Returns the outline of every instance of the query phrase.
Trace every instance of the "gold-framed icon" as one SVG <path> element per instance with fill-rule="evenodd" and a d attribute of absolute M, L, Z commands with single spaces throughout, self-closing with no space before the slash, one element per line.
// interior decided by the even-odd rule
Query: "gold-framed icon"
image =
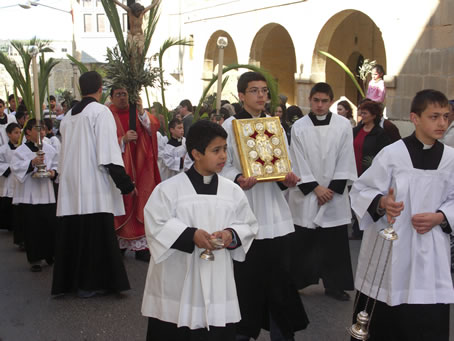
<path fill-rule="evenodd" d="M 291 165 L 285 140 L 285 133 L 281 125 L 279 117 L 264 117 L 266 118 L 238 119 L 232 121 L 236 141 L 243 173 L 243 177 L 256 177 L 258 182 L 273 181 L 282 181 L 291 170 Z"/>

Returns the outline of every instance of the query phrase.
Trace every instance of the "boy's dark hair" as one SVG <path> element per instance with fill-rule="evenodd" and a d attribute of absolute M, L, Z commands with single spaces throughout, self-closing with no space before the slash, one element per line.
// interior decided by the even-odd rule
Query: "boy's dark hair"
<path fill-rule="evenodd" d="M 199 120 L 191 126 L 188 132 L 186 139 L 186 145 L 187 151 L 191 159 L 194 160 L 192 154 L 192 150 L 195 149 L 204 155 L 207 147 L 216 137 L 220 137 L 227 140 L 227 133 L 223 127 L 215 123 L 208 120 Z"/>
<path fill-rule="evenodd" d="M 411 112 L 421 116 L 422 112 L 426 109 L 429 104 L 437 104 L 441 107 L 449 107 L 449 103 L 447 97 L 441 92 L 436 90 L 430 89 L 426 89 L 418 92 L 415 96 L 412 101 L 411 106 Z"/>
<path fill-rule="evenodd" d="M 333 91 L 331 87 L 328 83 L 322 82 L 318 82 L 320 83 L 316 83 L 311 90 L 309 98 L 313 98 L 311 97 L 316 93 L 323 93 L 329 96 L 331 101 L 333 100 L 334 96 Z"/>
<path fill-rule="evenodd" d="M 115 90 L 121 89 L 125 89 L 123 88 L 125 87 L 117 84 L 113 84 L 111 87 L 110 92 L 110 96 L 112 97 Z"/>
<path fill-rule="evenodd" d="M 102 78 L 100 74 L 95 71 L 90 71 L 85 73 L 84 73 L 80 76 L 79 80 L 79 84 L 82 97 L 83 96 L 84 96 L 96 93 L 102 86 Z"/>
<path fill-rule="evenodd" d="M 53 123 L 51 119 L 49 118 L 44 118 L 43 123 L 44 121 L 44 124 L 49 131 L 52 131 L 53 125 Z"/>
<path fill-rule="evenodd" d="M 56 100 L 55 96 L 51 95 L 49 97 L 49 101 L 56 101 Z"/>
<path fill-rule="evenodd" d="M 241 104 L 237 102 L 233 103 L 232 104 L 233 108 L 234 107 L 236 115 L 237 114 L 239 114 L 241 112 L 242 108 Z"/>
<path fill-rule="evenodd" d="M 25 113 L 23 114 L 27 113 L 27 109 L 24 103 L 21 103 L 16 109 L 16 120 L 17 118 L 17 114 L 20 113 Z"/>
<path fill-rule="evenodd" d="M 0 98 L 0 103 L 4 105 L 5 105 L 5 102 L 1 99 Z"/>
<path fill-rule="evenodd" d="M 266 84 L 266 80 L 265 77 L 261 74 L 257 72 L 253 72 L 252 71 L 244 73 L 240 76 L 240 77 L 237 84 L 237 89 L 238 93 L 242 93 L 244 94 L 248 86 L 249 82 L 256 81 L 264 81 Z"/>
<path fill-rule="evenodd" d="M 178 125 L 183 124 L 183 121 L 177 118 L 173 118 L 169 123 L 168 127 L 173 129 Z"/>
<path fill-rule="evenodd" d="M 301 118 L 303 117 L 303 113 L 301 109 L 297 106 L 295 105 L 291 105 L 293 106 L 288 107 L 286 111 L 287 120 L 291 123 L 293 123 L 300 118 Z"/>
<path fill-rule="evenodd" d="M 360 105 L 359 110 L 366 110 L 370 112 L 371 114 L 375 116 L 374 120 L 374 124 L 377 125 L 380 123 L 382 117 L 383 107 L 380 103 L 373 101 L 365 101 Z"/>
<path fill-rule="evenodd" d="M 179 105 L 182 107 L 186 107 L 186 108 L 189 112 L 193 112 L 193 108 L 192 104 L 189 99 L 185 99 L 181 101 Z"/>
<path fill-rule="evenodd" d="M 26 114 L 24 111 L 17 111 L 15 115 L 15 117 L 17 121 L 23 118 Z"/>
<path fill-rule="evenodd" d="M 385 73 L 383 66 L 379 64 L 377 64 L 371 69 L 373 70 L 375 69 L 377 73 L 381 75 L 382 78 Z"/>
<path fill-rule="evenodd" d="M 9 124 L 8 124 L 6 128 L 6 130 L 7 134 L 11 134 L 15 128 L 17 128 L 21 129 L 19 125 L 20 124 L 18 124 L 14 122 Z"/>
<path fill-rule="evenodd" d="M 8 101 L 9 103 L 12 99 L 16 99 L 15 98 L 14 94 L 10 94 L 8 97 Z"/>
<path fill-rule="evenodd" d="M 29 119 L 26 124 L 24 128 L 24 133 L 28 136 L 27 131 L 31 130 L 36 126 L 36 122 L 37 122 L 35 118 L 31 119 Z M 43 123 L 41 120 L 41 125 L 43 125 Z"/>

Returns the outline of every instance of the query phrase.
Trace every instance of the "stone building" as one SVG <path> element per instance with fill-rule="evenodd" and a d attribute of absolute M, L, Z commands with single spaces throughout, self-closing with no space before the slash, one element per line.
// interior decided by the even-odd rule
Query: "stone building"
<path fill-rule="evenodd" d="M 267 69 L 278 81 L 280 92 L 289 97 L 289 104 L 298 104 L 306 113 L 308 109 L 308 93 L 313 84 L 319 81 L 326 81 L 333 86 L 336 99 L 344 95 L 355 104 L 359 96 L 351 81 L 337 65 L 320 54 L 319 50 L 328 52 L 340 59 L 354 71 L 363 59 L 375 60 L 385 68 L 387 93 L 386 105 L 388 118 L 396 121 L 405 135 L 411 127 L 408 120 L 411 99 L 417 91 L 426 88 L 434 88 L 444 92 L 450 98 L 454 98 L 454 29 L 451 17 L 454 17 L 454 0 L 426 0 L 422 1 L 400 0 L 384 0 L 378 3 L 371 0 L 201 0 L 162 0 L 160 21 L 153 37 L 149 52 L 150 57 L 158 52 L 163 41 L 169 37 L 185 38 L 194 44 L 190 47 L 173 47 L 166 52 L 164 60 L 165 79 L 168 83 L 166 90 L 166 98 L 169 108 L 177 106 L 181 99 L 188 98 L 196 105 L 205 86 L 217 72 L 218 60 L 217 38 L 221 36 L 227 37 L 229 43 L 225 51 L 224 64 L 255 64 Z M 102 8 L 100 0 L 65 0 L 60 3 L 71 3 L 74 9 L 74 26 L 77 49 L 83 61 L 89 63 L 101 63 L 105 61 L 105 48 L 115 46 L 115 40 Z M 230 78 L 223 92 L 223 98 L 237 101 L 236 79 L 245 69 L 225 75 Z M 151 100 L 161 101 L 159 89 L 149 89 Z M 124 31 L 126 31 L 126 16 L 123 10 L 119 10 L 119 15 Z M 145 7 L 152 0 L 140 0 Z"/>

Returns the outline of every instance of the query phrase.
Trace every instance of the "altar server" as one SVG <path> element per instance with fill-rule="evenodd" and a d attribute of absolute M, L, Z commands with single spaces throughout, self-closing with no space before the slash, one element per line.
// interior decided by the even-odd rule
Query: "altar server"
<path fill-rule="evenodd" d="M 349 300 L 349 294 L 344 290 L 353 290 L 353 278 L 348 238 L 347 226 L 351 221 L 351 213 L 347 187 L 357 178 L 353 145 L 353 137 L 350 122 L 340 115 L 334 115 L 328 110 L 333 102 L 333 91 L 328 83 L 317 83 L 312 89 L 309 97 L 311 112 L 293 124 L 291 135 L 292 143 L 290 149 L 293 169 L 301 179 L 297 186 L 290 191 L 289 202 L 296 230 L 294 250 L 295 251 L 293 268 L 298 288 L 303 288 L 312 284 L 317 284 L 322 277 L 325 290 L 325 294 L 339 300 Z"/>
<path fill-rule="evenodd" d="M 371 166 L 354 184 L 350 194 L 353 209 L 360 220 L 360 228 L 364 231 L 355 282 L 356 289 L 362 289 L 354 318 L 359 310 L 363 310 L 367 296 L 376 297 L 379 281 L 371 281 L 380 260 L 379 276 L 383 270 L 384 259 L 379 260 L 377 250 L 374 257 L 370 257 L 378 232 L 392 222 L 398 237 L 394 242 L 370 325 L 370 340 L 394 340 L 449 341 L 449 304 L 454 303 L 454 291 L 450 268 L 450 235 L 453 231 L 454 221 L 454 149 L 439 142 L 448 126 L 449 105 L 446 96 L 437 90 L 424 90 L 417 93 L 411 104 L 410 118 L 416 128 L 413 134 L 386 147 L 376 156 Z M 383 259 L 389 247 L 385 245 Z M 371 258 L 369 272 L 365 272 Z"/>
<path fill-rule="evenodd" d="M 57 245 L 52 290 L 53 295 L 77 291 L 78 296 L 85 298 L 108 292 L 119 292 L 130 288 L 126 272 L 122 260 L 114 229 L 114 215 L 124 215 L 122 195 L 134 191 L 134 186 L 124 169 L 120 148 L 117 141 L 116 126 L 112 114 L 108 108 L 98 102 L 102 95 L 102 80 L 99 74 L 93 71 L 82 74 L 78 80 L 83 98 L 64 117 L 60 126 L 62 141 L 59 163 L 60 185 L 58 196 L 57 215 L 60 219 L 57 235 Z"/>
<path fill-rule="evenodd" d="M 235 275 L 242 318 L 237 325 L 237 340 L 248 340 L 252 338 L 256 339 L 263 328 L 271 331 L 271 340 L 292 340 L 294 332 L 306 328 L 308 320 L 296 288 L 290 279 L 289 254 L 289 246 L 294 230 L 291 214 L 284 194 L 287 187 L 295 186 L 298 179 L 294 173 L 289 173 L 284 182 L 262 182 L 258 183 L 256 178 L 243 176 L 240 160 L 232 124 L 233 119 L 247 119 L 265 117 L 263 113 L 269 90 L 265 79 L 261 74 L 254 72 L 245 72 L 240 78 L 237 85 L 239 97 L 243 104 L 243 110 L 238 114 L 226 120 L 222 125 L 228 133 L 227 143 L 228 147 L 226 164 L 221 174 L 238 184 L 244 191 L 251 207 L 258 220 L 259 230 L 245 262 L 241 263 L 235 263 Z"/>
<path fill-rule="evenodd" d="M 6 132 L 9 139 L 9 143 L 0 146 L 0 218 L 0 228 L 4 229 L 13 230 L 14 206 L 12 205 L 12 201 L 16 180 L 13 174 L 11 176 L 11 162 L 14 151 L 17 147 L 20 138 L 21 132 L 20 126 L 16 123 L 10 123 L 6 128 Z"/>
<path fill-rule="evenodd" d="M 169 178 L 183 171 L 187 170 L 192 166 L 192 162 L 187 152 L 186 145 L 186 140 L 184 136 L 184 130 L 183 121 L 175 118 L 169 122 L 169 129 L 171 137 L 163 148 L 161 156 L 164 167 L 161 172 L 161 179 L 164 180 Z"/>
<path fill-rule="evenodd" d="M 14 115 L 10 113 L 7 113 L 5 109 L 5 105 L 4 101 L 0 98 L 0 146 L 4 144 L 7 144 L 9 140 L 6 131 L 6 127 L 11 123 L 17 123 L 16 119 Z"/>
<path fill-rule="evenodd" d="M 227 135 L 223 127 L 208 121 L 199 121 L 190 128 L 187 138 L 187 149 L 195 163 L 187 172 L 176 175 L 156 187 L 145 207 L 145 228 L 151 255 L 142 307 L 142 314 L 149 317 L 147 340 L 165 341 L 184 340 L 216 341 L 235 340 L 235 323 L 241 319 L 233 270 L 233 260 L 244 261 L 258 228 L 256 219 L 251 210 L 243 191 L 232 182 L 216 174 L 221 171 L 226 161 Z M 205 249 L 213 250 L 214 261 L 201 259 L 200 255 Z M 215 249 L 210 242 L 214 238 L 222 238 L 220 249 Z"/>
<path fill-rule="evenodd" d="M 18 147 L 13 154 L 11 162 L 11 170 L 17 181 L 14 192 L 13 204 L 20 205 L 25 242 L 25 247 L 28 261 L 31 265 L 31 272 L 40 272 L 42 269 L 42 260 L 46 260 L 49 265 L 53 264 L 55 237 L 56 218 L 55 209 L 55 197 L 52 182 L 56 178 L 57 160 L 57 154 L 53 147 L 48 144 L 42 144 L 42 151 L 46 154 L 39 156 L 35 153 L 39 150 L 37 146 L 39 133 L 36 127 L 36 119 L 30 119 L 24 128 L 25 136 L 28 141 Z M 36 165 L 44 163 L 51 174 L 50 178 L 33 178 L 33 174 L 37 171 Z M 41 129 L 43 136 L 45 132 Z"/>

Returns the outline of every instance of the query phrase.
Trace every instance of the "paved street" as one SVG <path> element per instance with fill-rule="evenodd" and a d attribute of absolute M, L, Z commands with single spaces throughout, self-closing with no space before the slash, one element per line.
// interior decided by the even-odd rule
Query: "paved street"
<path fill-rule="evenodd" d="M 44 267 L 42 273 L 31 273 L 24 253 L 19 251 L 12 243 L 12 235 L 5 231 L 0 231 L 0 341 L 60 341 L 77 340 L 144 341 L 146 333 L 146 319 L 141 316 L 140 307 L 147 268 L 147 264 L 135 260 L 132 253 L 125 256 L 125 262 L 132 289 L 123 295 L 100 297 L 89 299 L 80 299 L 73 296 L 66 296 L 59 298 L 51 298 L 50 293 L 52 274 L 51 267 Z M 296 341 L 306 340 L 329 341 L 348 340 L 345 329 L 351 322 L 352 302 L 339 302 L 324 296 L 322 285 L 306 288 L 301 296 L 311 322 L 307 330 L 297 333 Z M 360 241 L 351 241 L 352 258 L 355 265 L 360 245 Z M 267 333 L 263 331 L 258 340 L 263 341 L 269 340 Z M 454 313 L 451 307 L 451 330 L 454 330 L 453 317 Z"/>

